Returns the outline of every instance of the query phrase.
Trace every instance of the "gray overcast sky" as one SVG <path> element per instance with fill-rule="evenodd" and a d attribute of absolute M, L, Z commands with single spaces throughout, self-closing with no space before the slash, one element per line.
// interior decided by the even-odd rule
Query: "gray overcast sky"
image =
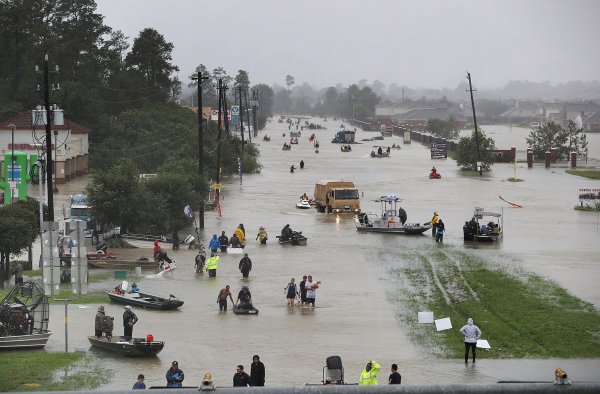
<path fill-rule="evenodd" d="M 554 84 L 571 80 L 600 80 L 600 0 L 491 1 L 397 0 L 364 1 L 256 0 L 201 1 L 197 0 L 97 0 L 99 14 L 105 15 L 105 23 L 116 30 L 121 30 L 132 40 L 146 27 L 154 28 L 174 45 L 173 62 L 180 67 L 182 80 L 201 63 L 211 70 L 221 65 L 233 77 L 239 69 L 249 71 L 251 82 L 284 85 L 286 74 L 294 75 L 297 85 L 308 81 L 312 86 L 323 87 L 340 83 L 347 85 L 366 78 L 369 84 L 378 79 L 388 86 L 392 82 L 413 88 L 454 87 L 460 81 L 453 78 L 467 70 L 471 72 L 475 86 L 488 88 L 501 87 L 510 80 L 549 81 Z"/>

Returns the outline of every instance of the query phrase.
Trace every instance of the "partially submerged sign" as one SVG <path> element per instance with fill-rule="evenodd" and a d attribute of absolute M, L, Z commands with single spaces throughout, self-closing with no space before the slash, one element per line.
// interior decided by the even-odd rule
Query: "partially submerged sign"
<path fill-rule="evenodd" d="M 447 159 L 447 144 L 443 143 L 432 143 L 430 149 L 431 159 Z"/>

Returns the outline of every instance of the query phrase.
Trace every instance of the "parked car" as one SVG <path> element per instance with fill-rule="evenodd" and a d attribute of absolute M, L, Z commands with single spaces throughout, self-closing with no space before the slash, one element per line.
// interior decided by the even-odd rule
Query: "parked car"
<path fill-rule="evenodd" d="M 538 129 L 540 127 L 540 123 L 536 122 L 531 122 L 533 123 L 530 123 L 529 127 L 533 129 Z"/>
<path fill-rule="evenodd" d="M 526 122 L 524 121 L 522 122 L 521 123 L 520 121 L 519 126 L 525 127 L 526 126 Z"/>

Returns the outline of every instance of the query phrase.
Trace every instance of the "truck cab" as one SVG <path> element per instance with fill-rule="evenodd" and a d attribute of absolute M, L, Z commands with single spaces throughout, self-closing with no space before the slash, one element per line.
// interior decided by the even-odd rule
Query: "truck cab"
<path fill-rule="evenodd" d="M 89 212 L 89 208 L 87 200 L 87 196 L 83 194 L 78 194 L 71 197 L 71 204 L 69 213 L 69 217 L 64 220 L 67 221 L 83 221 L 87 223 L 86 228 L 86 238 L 92 238 L 95 229 L 95 225 L 91 216 Z"/>
<path fill-rule="evenodd" d="M 346 131 L 342 131 L 338 132 L 332 140 L 332 143 L 354 143 L 355 141 L 355 133 L 354 131 L 344 130 Z"/>
<path fill-rule="evenodd" d="M 359 193 L 352 182 L 336 181 L 318 181 L 315 187 L 315 200 L 317 211 L 324 213 L 352 213 L 356 214 L 360 213 L 360 202 Z"/>

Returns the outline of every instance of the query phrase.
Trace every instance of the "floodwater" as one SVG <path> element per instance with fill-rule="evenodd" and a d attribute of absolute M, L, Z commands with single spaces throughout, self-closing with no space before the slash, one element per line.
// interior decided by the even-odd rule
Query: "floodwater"
<path fill-rule="evenodd" d="M 150 334 L 167 345 L 155 359 L 125 359 L 91 348 L 86 337 L 92 334 L 96 304 L 80 309 L 76 302 L 69 307 L 69 347 L 97 354 L 100 367 L 113 375 L 105 389 L 131 388 L 139 373 L 146 375 L 146 385 L 164 386 L 164 375 L 174 359 L 186 374 L 185 385 L 197 385 L 208 371 L 218 386 L 229 386 L 237 364 L 243 364 L 248 371 L 254 354 L 258 354 L 266 365 L 266 385 L 293 385 L 321 382 L 326 356 L 341 355 L 348 382 L 356 382 L 365 363 L 372 359 L 381 364 L 380 381 L 385 383 L 391 363 L 398 363 L 405 384 L 493 382 L 500 380 L 551 380 L 555 367 L 566 369 L 572 381 L 596 381 L 600 360 L 485 360 L 465 366 L 463 361 L 427 358 L 408 339 L 395 318 L 395 306 L 387 300 L 383 264 L 377 260 L 377 251 L 391 244 L 404 244 L 410 249 L 434 242 L 430 235 L 413 236 L 356 233 L 351 215 L 328 215 L 294 208 L 303 192 L 312 197 L 315 181 L 326 179 L 352 181 L 360 191 L 362 211 L 380 213 L 380 206 L 372 200 L 382 195 L 395 194 L 402 198 L 409 222 L 427 222 L 436 210 L 446 224 L 445 244 L 463 249 L 462 224 L 473 216 L 474 206 L 504 213 L 504 240 L 496 245 L 479 246 L 478 253 L 503 254 L 535 273 L 554 280 L 573 294 L 600 307 L 599 214 L 575 211 L 579 188 L 600 187 L 600 182 L 567 175 L 564 168 L 528 168 L 519 163 L 516 176 L 525 182 L 512 183 L 505 180 L 513 175 L 513 164 L 495 164 L 489 178 L 461 176 L 453 160 L 430 160 L 428 149 L 419 144 L 403 145 L 400 151 L 393 150 L 390 158 L 370 158 L 371 142 L 354 145 L 351 153 L 341 153 L 339 144 L 329 143 L 341 122 L 312 120 L 330 129 L 314 131 L 321 145 L 318 155 L 307 139 L 313 131 L 306 130 L 291 151 L 281 151 L 288 124 L 271 123 L 258 137 L 263 168 L 261 174 L 245 175 L 241 186 L 237 176 L 222 181 L 221 218 L 216 211 L 206 212 L 206 229 L 200 233 L 204 246 L 213 233 L 231 235 L 239 222 L 245 225 L 248 243 L 246 250 L 254 263 L 249 279 L 243 279 L 237 268 L 241 255 L 221 255 L 216 280 L 193 271 L 194 250 L 167 251 L 178 262 L 176 272 L 159 279 L 134 279 L 144 291 L 165 295 L 174 294 L 186 302 L 180 310 L 167 312 L 134 310 L 140 319 L 134 329 L 134 336 Z M 230 284 L 234 298 L 242 285 L 248 285 L 260 314 L 252 317 L 219 312 L 216 301 L 219 290 Z M 323 283 L 317 292 L 317 308 L 287 307 L 283 288 L 293 276 L 298 284 L 305 274 Z M 50 327 L 54 332 L 46 349 L 55 351 L 64 349 L 64 307 L 52 306 Z M 308 237 L 308 246 L 281 247 L 275 237 L 286 223 Z M 494 127 L 502 138 L 497 147 L 525 149 L 524 132 Z M 87 180 L 79 179 L 60 187 L 57 210 L 70 194 L 80 191 Z M 151 255 L 151 249 L 117 250 L 124 259 Z M 107 314 L 115 317 L 117 334 L 120 330 L 121 306 L 107 303 Z M 253 242 L 260 224 L 270 233 L 267 246 Z M 590 138 L 590 156 L 600 157 L 600 139 Z M 109 290 L 118 284 L 118 280 L 90 285 L 90 289 Z M 443 177 L 440 181 L 427 179 L 433 164 Z M 306 163 L 305 169 L 290 173 L 290 165 L 298 167 L 301 159 Z M 501 201 L 499 196 L 524 207 L 518 210 Z M 385 139 L 385 145 L 403 142 L 398 136 Z M 357 141 L 377 134 L 358 131 Z M 192 228 L 180 231 L 180 237 L 194 233 Z M 265 133 L 272 138 L 270 142 L 261 141 Z"/>

